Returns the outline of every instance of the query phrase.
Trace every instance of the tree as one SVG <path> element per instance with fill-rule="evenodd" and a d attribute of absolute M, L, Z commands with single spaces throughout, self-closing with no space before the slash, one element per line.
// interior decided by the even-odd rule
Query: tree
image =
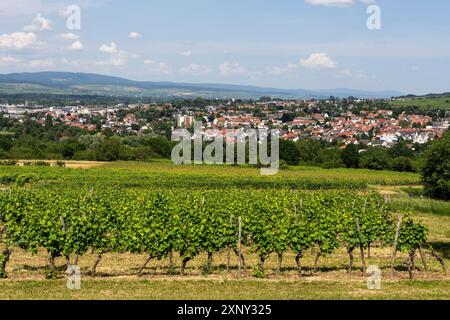
<path fill-rule="evenodd" d="M 409 122 L 405 120 L 401 120 L 399 124 L 401 127 L 402 128 L 410 128 L 410 124 Z"/>
<path fill-rule="evenodd" d="M 410 159 L 406 157 L 397 157 L 399 158 L 395 158 L 392 162 L 392 170 L 400 172 L 414 172 L 414 167 L 412 162 L 411 159 Z"/>
<path fill-rule="evenodd" d="M 108 161 L 127 160 L 127 150 L 125 146 L 121 142 L 119 137 L 112 137 L 104 140 L 104 142 L 98 147 L 96 151 L 96 155 L 97 161 Z"/>
<path fill-rule="evenodd" d="M 296 143 L 295 143 L 291 141 L 284 140 L 280 140 L 280 158 L 285 161 L 290 165 L 297 165 L 299 161 L 300 157 L 300 153 L 297 147 Z"/>
<path fill-rule="evenodd" d="M 322 149 L 322 145 L 321 142 L 309 139 L 305 139 L 307 140 L 301 140 L 297 142 L 298 149 L 300 153 L 300 161 L 307 163 L 317 163 L 317 159 L 320 151 Z"/>
<path fill-rule="evenodd" d="M 171 142 L 164 137 L 158 136 L 153 136 L 155 137 L 151 137 L 144 140 L 144 145 L 148 145 L 152 150 L 162 157 L 166 158 L 170 158 L 172 149 L 173 146 L 172 146 Z"/>
<path fill-rule="evenodd" d="M 294 120 L 295 116 L 295 114 L 289 113 L 283 113 L 282 120 L 283 124 L 284 123 L 292 122 Z"/>
<path fill-rule="evenodd" d="M 409 147 L 408 149 L 407 143 L 403 138 L 399 138 L 401 139 L 389 150 L 389 155 L 394 158 L 402 157 L 406 157 L 411 158 L 413 154 L 413 152 Z"/>
<path fill-rule="evenodd" d="M 450 132 L 449 130 L 442 139 L 435 142 L 425 153 L 425 165 L 422 170 L 422 180 L 425 187 L 425 190 L 428 195 L 437 199 L 450 200 Z"/>
<path fill-rule="evenodd" d="M 361 159 L 361 167 L 364 168 L 374 170 L 389 170 L 391 166 L 390 165 L 390 159 L 385 148 L 377 147 L 368 149 L 362 156 Z"/>
<path fill-rule="evenodd" d="M 53 126 L 53 120 L 52 116 L 48 114 L 45 119 L 45 130 L 47 131 L 51 130 L 51 129 Z"/>
<path fill-rule="evenodd" d="M 350 143 L 341 155 L 342 160 L 344 164 L 347 168 L 359 168 L 360 164 L 360 158 L 358 146 L 351 144 Z"/>
<path fill-rule="evenodd" d="M 323 168 L 338 168 L 345 167 L 344 162 L 343 164 L 341 153 L 339 149 L 335 148 L 327 148 L 329 149 L 324 149 L 320 151 L 319 156 Z"/>

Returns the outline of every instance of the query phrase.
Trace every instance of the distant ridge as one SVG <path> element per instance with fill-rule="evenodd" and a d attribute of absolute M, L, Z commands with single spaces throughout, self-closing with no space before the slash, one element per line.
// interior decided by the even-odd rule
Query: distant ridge
<path fill-rule="evenodd" d="M 388 98 L 402 95 L 402 93 L 394 91 L 367 91 L 342 88 L 326 90 L 309 90 L 299 89 L 293 90 L 287 89 L 265 88 L 253 86 L 224 84 L 198 83 L 155 82 L 151 81 L 134 81 L 119 77 L 87 73 L 55 72 L 38 72 L 34 73 L 22 73 L 0 74 L 0 94 L 40 93 L 74 95 L 87 95 L 136 97 L 181 98 L 193 97 L 216 98 L 259 98 L 263 95 L 278 98 L 327 98 L 331 96 L 342 98 L 353 96 L 359 98 Z"/>
<path fill-rule="evenodd" d="M 446 92 L 444 93 L 434 93 L 423 95 L 414 95 L 412 94 L 400 96 L 399 96 L 395 98 L 402 99 L 417 99 L 424 98 L 422 99 L 433 98 L 450 98 L 450 92 Z"/>

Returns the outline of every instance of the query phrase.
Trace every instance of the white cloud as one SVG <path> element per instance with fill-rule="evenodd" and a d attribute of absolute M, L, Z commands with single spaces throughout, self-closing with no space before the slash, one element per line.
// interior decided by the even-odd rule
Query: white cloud
<path fill-rule="evenodd" d="M 316 69 L 332 69 L 336 68 L 336 63 L 325 53 L 313 53 L 306 59 L 301 59 L 300 62 L 301 65 L 307 68 Z"/>
<path fill-rule="evenodd" d="M 356 2 L 360 2 L 366 4 L 370 4 L 376 2 L 373 0 L 305 0 L 306 4 L 325 6 L 330 6 L 345 7 L 353 5 Z"/>
<path fill-rule="evenodd" d="M 190 64 L 190 65 L 182 67 L 181 70 L 182 73 L 193 75 L 206 75 L 210 73 L 211 71 L 211 69 L 209 67 L 196 64 Z"/>
<path fill-rule="evenodd" d="M 95 63 L 98 65 L 102 65 L 119 67 L 127 64 L 130 55 L 126 52 L 125 51 L 121 51 L 116 53 L 111 54 L 110 59 L 97 62 Z"/>
<path fill-rule="evenodd" d="M 412 71 L 416 71 L 416 72 L 421 70 L 422 69 L 418 66 L 412 66 L 411 69 Z"/>
<path fill-rule="evenodd" d="M 80 36 L 73 33 L 63 33 L 59 35 L 61 36 L 60 37 L 67 40 L 71 40 L 73 41 L 75 40 L 79 40 L 80 38 Z"/>
<path fill-rule="evenodd" d="M 113 66 L 122 66 L 127 64 L 127 60 L 126 57 L 119 55 L 115 56 L 112 56 L 110 59 L 109 64 Z"/>
<path fill-rule="evenodd" d="M 146 59 L 145 61 L 144 59 L 144 64 L 148 65 L 152 65 L 157 63 L 155 61 L 150 59 Z"/>
<path fill-rule="evenodd" d="M 90 61 L 82 60 L 84 61 L 76 60 L 70 60 L 64 57 L 60 59 L 60 64 L 64 67 L 66 67 L 73 68 L 68 70 L 73 70 L 74 67 L 78 68 L 83 66 L 91 68 L 92 66 L 92 62 Z"/>
<path fill-rule="evenodd" d="M 15 49 L 17 50 L 33 48 L 34 49 L 42 48 L 46 43 L 39 41 L 37 35 L 32 32 L 16 32 L 9 34 L 4 34 L 0 36 L 0 48 Z"/>
<path fill-rule="evenodd" d="M 83 50 L 84 47 L 81 41 L 78 40 L 74 42 L 66 49 L 74 51 L 79 51 Z"/>
<path fill-rule="evenodd" d="M 289 63 L 287 66 L 283 67 L 274 67 L 269 69 L 268 72 L 269 74 L 274 75 L 282 75 L 287 74 L 297 69 L 300 66 L 297 64 Z"/>
<path fill-rule="evenodd" d="M 101 52 L 111 54 L 116 54 L 118 52 L 117 48 L 116 43 L 113 42 L 109 45 L 103 44 L 99 49 Z"/>
<path fill-rule="evenodd" d="M 33 21 L 33 23 L 24 27 L 23 30 L 29 32 L 33 32 L 48 31 L 52 30 L 52 21 L 44 17 L 40 14 L 38 14 Z"/>
<path fill-rule="evenodd" d="M 182 52 L 181 55 L 186 57 L 190 57 L 192 55 L 192 51 L 190 50 L 184 52 Z"/>
<path fill-rule="evenodd" d="M 338 70 L 336 75 L 339 79 L 341 76 L 355 79 L 368 79 L 369 77 L 364 70 L 358 69 L 354 70 L 349 68 L 343 68 Z"/>
<path fill-rule="evenodd" d="M 346 76 L 350 77 L 353 76 L 353 72 L 349 69 L 343 69 L 339 71 L 340 74 Z"/>
<path fill-rule="evenodd" d="M 164 62 L 157 62 L 151 59 L 146 59 L 145 61 L 144 59 L 144 64 L 148 66 L 148 70 L 152 73 L 157 74 L 171 74 L 173 71 L 171 66 Z"/>
<path fill-rule="evenodd" d="M 248 70 L 240 65 L 239 63 L 225 62 L 219 65 L 219 70 L 220 74 L 224 76 L 228 76 L 243 75 L 248 73 Z"/>
<path fill-rule="evenodd" d="M 132 39 L 136 39 L 135 40 L 142 38 L 141 34 L 140 34 L 137 32 L 133 32 L 129 33 L 128 37 Z"/>
<path fill-rule="evenodd" d="M 0 66 L 7 66 L 19 63 L 21 60 L 18 59 L 10 56 L 0 56 Z"/>
<path fill-rule="evenodd" d="M 32 60 L 29 62 L 29 66 L 32 68 L 46 68 L 54 66 L 54 62 L 49 59 L 44 59 L 46 60 Z"/>
<path fill-rule="evenodd" d="M 100 61 L 95 64 L 101 65 L 112 66 L 113 66 L 117 67 L 126 65 L 128 61 L 125 56 L 115 55 L 115 56 L 111 56 L 109 60 L 104 61 Z"/>
<path fill-rule="evenodd" d="M 65 8 L 60 8 L 58 11 L 58 15 L 62 17 L 68 17 L 72 14 L 74 13 L 70 10 L 69 11 L 69 7 L 63 7 Z"/>

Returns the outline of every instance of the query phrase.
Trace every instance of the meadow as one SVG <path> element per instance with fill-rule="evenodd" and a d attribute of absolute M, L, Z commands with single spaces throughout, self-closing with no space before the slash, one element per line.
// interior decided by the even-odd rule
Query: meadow
<path fill-rule="evenodd" d="M 94 274 L 92 267 L 98 258 L 98 252 L 90 250 L 80 257 L 78 263 L 82 272 L 82 288 L 79 292 L 66 289 L 65 271 L 66 261 L 63 257 L 55 259 L 57 275 L 53 280 L 45 280 L 45 275 L 48 270 L 48 252 L 40 247 L 35 253 L 14 247 L 7 268 L 8 278 L 0 281 L 0 299 L 285 299 L 450 299 L 450 277 L 443 272 L 441 264 L 428 253 L 425 257 L 425 266 L 418 256 L 414 269 L 414 280 L 408 280 L 408 253 L 399 251 L 392 271 L 392 248 L 375 244 L 369 253 L 365 253 L 364 261 L 365 265 L 376 265 L 381 268 L 383 277 L 381 290 L 367 290 L 367 275 L 363 273 L 363 263 L 358 250 L 355 250 L 353 272 L 348 272 L 348 254 L 344 246 L 337 248 L 332 253 L 321 256 L 318 269 L 314 271 L 316 255 L 309 249 L 302 258 L 303 272 L 299 277 L 295 252 L 285 251 L 281 271 L 277 254 L 270 254 L 265 263 L 265 272 L 263 278 L 257 267 L 261 256 L 251 247 L 244 246 L 245 265 L 239 270 L 239 258 L 233 251 L 230 256 L 226 250 L 218 251 L 211 262 L 206 252 L 201 252 L 186 265 L 185 275 L 181 275 L 182 259 L 177 255 L 151 260 L 143 271 L 139 272 L 148 255 L 143 253 L 111 252 L 104 254 Z M 246 167 L 186 166 L 175 166 L 163 160 L 150 163 L 119 162 L 115 163 L 67 163 L 67 168 L 0 166 L 0 188 L 5 193 L 27 191 L 49 196 L 51 201 L 53 194 L 84 190 L 95 193 L 105 189 L 115 188 L 138 194 L 153 190 L 169 190 L 174 193 L 189 192 L 211 194 L 230 191 L 230 196 L 242 193 L 244 203 L 246 196 L 261 192 L 277 194 L 281 190 L 323 194 L 338 192 L 351 193 L 362 196 L 374 190 L 387 196 L 393 216 L 408 214 L 429 228 L 428 242 L 447 264 L 450 260 L 450 212 L 448 203 L 417 197 L 411 198 L 404 188 L 420 185 L 420 177 L 416 174 L 361 170 L 335 169 L 330 170 L 307 167 L 298 167 L 280 171 L 279 175 L 272 177 L 261 177 L 257 168 Z"/>
<path fill-rule="evenodd" d="M 419 107 L 422 111 L 445 110 L 450 110 L 450 96 L 445 97 L 424 97 L 412 98 L 394 101 L 391 101 L 389 104 L 394 107 Z"/>

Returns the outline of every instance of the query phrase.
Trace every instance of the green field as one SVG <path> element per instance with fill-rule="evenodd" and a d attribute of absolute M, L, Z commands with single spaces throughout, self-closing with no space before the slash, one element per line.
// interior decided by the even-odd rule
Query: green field
<path fill-rule="evenodd" d="M 409 281 L 406 264 L 407 254 L 401 253 L 397 256 L 395 271 L 391 272 L 391 249 L 376 246 L 372 249 L 371 257 L 365 257 L 367 264 L 378 265 L 383 273 L 382 290 L 367 290 L 367 276 L 362 273 L 359 252 L 355 252 L 354 270 L 351 274 L 347 273 L 347 254 L 344 247 L 320 258 L 319 272 L 313 271 L 314 259 L 313 251 L 306 253 L 302 262 L 304 269 L 303 277 L 299 277 L 296 267 L 295 254 L 289 251 L 284 255 L 281 273 L 277 270 L 277 256 L 273 253 L 266 262 L 266 275 L 264 279 L 256 279 L 254 266 L 258 264 L 258 255 L 248 248 L 244 248 L 246 263 L 241 272 L 238 271 L 239 260 L 233 252 L 230 259 L 230 270 L 226 270 L 227 252 L 221 252 L 214 257 L 212 270 L 205 271 L 208 256 L 204 252 L 187 264 L 186 275 L 180 275 L 181 257 L 174 256 L 175 269 L 169 269 L 169 259 L 152 260 L 140 277 L 137 272 L 147 258 L 146 254 L 116 253 L 106 253 L 98 266 L 96 275 L 91 272 L 98 253 L 89 252 L 81 257 L 78 263 L 82 271 L 82 290 L 73 292 L 65 288 L 65 260 L 61 258 L 55 259 L 59 275 L 56 280 L 45 280 L 44 275 L 48 267 L 48 254 L 42 248 L 35 254 L 15 247 L 7 267 L 8 279 L 0 281 L 0 299 L 450 299 L 450 277 L 442 272 L 441 265 L 430 256 L 426 256 L 427 272 L 418 257 L 413 281 Z M 260 177 L 258 169 L 248 167 L 176 166 L 164 161 L 151 163 L 67 163 L 70 168 L 38 167 L 14 167 L 0 166 L 1 189 L 31 190 L 52 194 L 59 190 L 63 193 L 84 189 L 101 190 L 105 188 L 118 188 L 140 193 L 146 190 L 193 190 L 216 193 L 220 190 L 241 190 L 243 195 L 261 189 L 270 193 L 270 189 L 285 190 L 299 189 L 305 192 L 331 192 L 335 189 L 361 193 L 374 189 L 388 196 L 394 213 L 412 212 L 414 218 L 424 223 L 429 229 L 428 241 L 444 259 L 447 265 L 450 261 L 450 216 L 449 203 L 408 197 L 403 186 L 414 186 L 420 184 L 420 176 L 412 174 L 362 170 L 336 169 L 332 170 L 304 167 L 281 171 L 276 177 Z"/>
<path fill-rule="evenodd" d="M 225 166 L 176 166 L 167 161 L 157 161 L 152 163 L 134 162 L 98 163 L 88 163 L 84 166 L 82 161 L 74 163 L 68 162 L 68 168 L 28 167 L 18 167 L 0 166 L 0 181 L 12 181 L 19 176 L 28 175 L 34 179 L 33 188 L 40 188 L 53 187 L 57 188 L 86 186 L 91 187 L 101 186 L 106 183 L 128 188 L 171 188 L 178 187 L 182 188 L 213 189 L 232 187 L 233 188 L 292 188 L 312 190 L 329 189 L 363 189 L 370 185 L 416 185 L 421 183 L 419 175 L 412 173 L 402 173 L 386 171 L 355 170 L 349 169 L 326 169 L 307 167 L 295 167 L 290 170 L 281 170 L 277 176 L 260 176 L 260 169 L 249 167 Z"/>
<path fill-rule="evenodd" d="M 424 111 L 439 110 L 450 110 L 450 95 L 446 97 L 435 97 L 431 98 L 427 97 L 420 98 L 409 98 L 402 100 L 395 101 L 391 101 L 389 104 L 394 107 L 417 107 Z"/>

